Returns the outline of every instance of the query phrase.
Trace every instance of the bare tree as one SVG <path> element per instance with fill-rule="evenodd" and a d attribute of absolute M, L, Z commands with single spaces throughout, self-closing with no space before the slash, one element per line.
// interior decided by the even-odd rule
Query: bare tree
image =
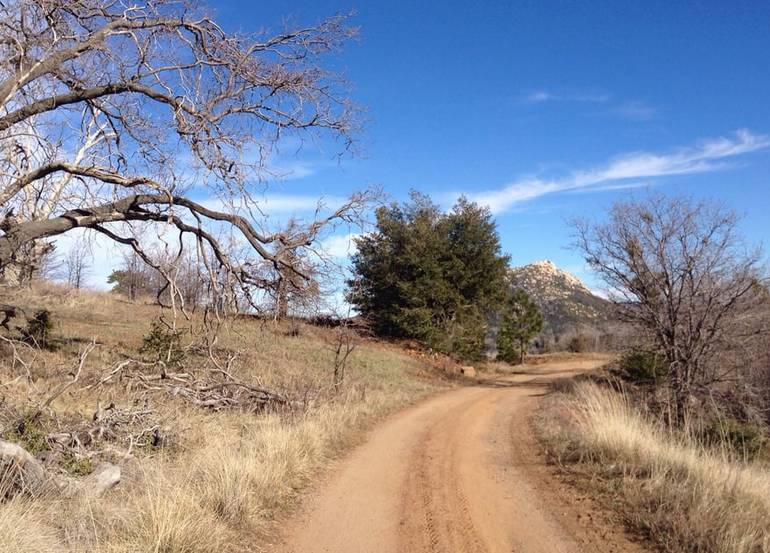
<path fill-rule="evenodd" d="M 76 289 L 80 289 L 84 284 L 91 266 L 92 255 L 89 244 L 84 239 L 78 239 L 73 243 L 68 252 L 64 264 L 66 272 L 67 282 Z"/>
<path fill-rule="evenodd" d="M 240 36 L 227 33 L 195 5 L 174 0 L 140 0 L 132 3 L 98 0 L 12 0 L 0 4 L 0 211 L 6 213 L 0 237 L 0 269 L 7 278 L 16 264 L 27 264 L 36 244 L 76 228 L 89 228 L 131 248 L 144 260 L 148 228 L 172 229 L 191 238 L 204 253 L 212 284 L 222 283 L 221 272 L 229 274 L 225 282 L 245 288 L 275 286 L 260 275 L 263 264 L 280 268 L 288 251 L 309 247 L 328 226 L 356 220 L 371 197 L 366 193 L 354 195 L 342 206 L 290 231 L 271 232 L 261 221 L 257 194 L 271 173 L 270 160 L 284 135 L 332 135 L 348 146 L 357 125 L 341 79 L 319 67 L 319 56 L 335 50 L 354 32 L 340 15 L 314 25 L 258 36 Z M 220 241 L 222 226 L 229 226 L 248 247 L 238 257 Z"/>
<path fill-rule="evenodd" d="M 158 283 L 160 275 L 153 274 L 153 269 L 145 263 L 139 255 L 132 251 L 123 256 L 120 267 L 112 272 L 109 276 L 107 282 L 113 285 L 112 291 L 116 293 L 125 295 L 129 301 L 136 301 L 140 296 L 144 295 L 148 296 L 157 295 L 162 285 Z"/>
<path fill-rule="evenodd" d="M 322 270 L 323 260 L 308 250 L 290 250 L 278 252 L 280 262 L 277 266 L 268 268 L 271 272 L 275 272 L 274 277 L 268 279 L 275 283 L 268 292 L 272 305 L 272 311 L 275 319 L 285 319 L 290 313 L 294 315 L 307 314 L 317 308 L 320 292 L 319 274 Z M 300 225 L 295 219 L 291 219 L 286 226 L 286 231 L 291 234 Z M 310 275 L 310 279 L 303 278 L 299 275 Z"/>
<path fill-rule="evenodd" d="M 610 209 L 608 221 L 603 223 L 580 221 L 575 223 L 577 248 L 583 252 L 587 261 L 609 287 L 622 318 L 637 325 L 648 333 L 666 359 L 669 368 L 668 383 L 673 393 L 675 416 L 679 424 L 684 422 L 694 386 L 711 384 L 721 376 L 710 361 L 715 352 L 748 327 L 740 320 L 754 299 L 761 282 L 758 264 L 761 252 L 746 248 L 738 233 L 738 218 L 734 212 L 716 204 L 655 195 L 644 201 L 619 202 Z"/>

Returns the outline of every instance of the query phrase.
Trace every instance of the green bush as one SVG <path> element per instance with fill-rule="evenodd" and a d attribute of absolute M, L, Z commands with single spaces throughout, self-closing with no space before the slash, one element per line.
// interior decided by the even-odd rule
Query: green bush
<path fill-rule="evenodd" d="M 22 328 L 21 332 L 25 341 L 42 348 L 50 348 L 52 345 L 51 338 L 51 334 L 54 326 L 52 321 L 51 314 L 48 310 L 40 310 L 35 313 L 34 317 L 28 320 L 26 328 Z"/>
<path fill-rule="evenodd" d="M 766 443 L 766 438 L 762 428 L 758 425 L 740 421 L 731 417 L 713 420 L 702 432 L 701 439 L 707 445 L 713 447 L 722 447 L 748 459 L 753 459 L 760 453 Z"/>
<path fill-rule="evenodd" d="M 177 367 L 185 360 L 185 352 L 182 347 L 181 340 L 183 331 L 170 328 L 159 320 L 155 320 L 152 324 L 151 328 L 147 335 L 143 338 L 143 343 L 139 351 L 144 355 L 148 355 L 155 361 L 160 361 L 169 367 Z"/>
<path fill-rule="evenodd" d="M 641 350 L 633 350 L 622 357 L 620 364 L 624 377 L 628 380 L 637 383 L 656 383 L 664 379 L 668 372 L 668 367 L 664 359 L 657 353 Z"/>
<path fill-rule="evenodd" d="M 92 473 L 94 468 L 91 458 L 87 457 L 76 457 L 72 452 L 67 452 L 64 457 L 62 464 L 63 468 L 71 475 L 81 477 L 86 476 Z"/>
<path fill-rule="evenodd" d="M 41 425 L 37 419 L 29 415 L 25 415 L 22 419 L 17 422 L 13 428 L 8 430 L 1 435 L 3 439 L 19 444 L 31 454 L 35 455 L 50 448 L 46 440 L 46 435 Z"/>

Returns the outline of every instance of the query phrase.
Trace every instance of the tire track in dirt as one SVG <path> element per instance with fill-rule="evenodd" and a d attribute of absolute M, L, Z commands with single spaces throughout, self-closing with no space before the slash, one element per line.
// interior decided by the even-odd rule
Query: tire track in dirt
<path fill-rule="evenodd" d="M 308 498 L 302 511 L 283 527 L 283 543 L 273 550 L 285 553 L 566 553 L 610 551 L 621 553 L 644 551 L 641 547 L 626 540 L 616 529 L 583 527 L 575 523 L 584 508 L 564 494 L 552 492 L 558 485 L 541 461 L 528 422 L 548 381 L 593 369 L 599 362 L 583 360 L 536 366 L 526 373 L 444 393 L 395 415 L 373 431 L 367 442 L 334 465 L 327 482 Z"/>

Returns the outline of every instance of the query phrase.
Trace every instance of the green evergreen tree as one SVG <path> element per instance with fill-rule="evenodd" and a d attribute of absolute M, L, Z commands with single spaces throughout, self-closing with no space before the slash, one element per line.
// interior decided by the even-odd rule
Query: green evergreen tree
<path fill-rule="evenodd" d="M 443 213 L 428 197 L 412 192 L 411 203 L 382 207 L 376 212 L 377 224 L 376 231 L 357 239 L 357 252 L 353 257 L 354 276 L 349 282 L 348 300 L 371 321 L 374 331 L 381 335 L 417 339 L 436 349 L 469 359 L 481 356 L 486 328 L 486 314 L 501 305 L 505 287 L 504 278 L 509 258 L 501 254 L 496 226 L 489 210 L 461 198 L 449 213 Z"/>
<path fill-rule="evenodd" d="M 501 324 L 497 339 L 498 358 L 507 362 L 513 362 L 517 360 L 522 364 L 528 343 L 543 329 L 544 320 L 541 312 L 537 305 L 524 290 L 518 289 L 510 294 L 502 316 Z"/>

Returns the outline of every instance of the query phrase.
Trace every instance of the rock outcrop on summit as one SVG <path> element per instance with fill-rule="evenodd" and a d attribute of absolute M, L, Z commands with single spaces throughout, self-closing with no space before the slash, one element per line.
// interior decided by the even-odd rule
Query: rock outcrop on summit
<path fill-rule="evenodd" d="M 607 300 L 596 295 L 577 277 L 557 267 L 552 261 L 544 260 L 510 270 L 512 287 L 524 289 L 539 306 L 544 316 L 546 324 L 543 332 L 536 342 L 542 347 L 556 346 L 578 334 L 599 334 L 607 320 L 612 304 Z"/>

